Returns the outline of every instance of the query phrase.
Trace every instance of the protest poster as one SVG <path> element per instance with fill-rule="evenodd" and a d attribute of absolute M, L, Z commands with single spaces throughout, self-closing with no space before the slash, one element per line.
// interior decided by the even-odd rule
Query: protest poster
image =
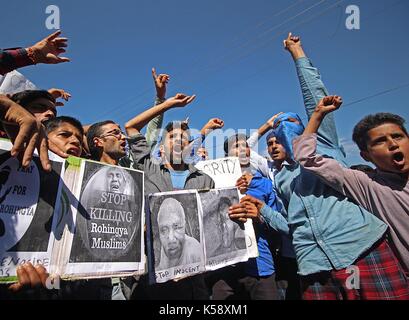
<path fill-rule="evenodd" d="M 181 191 L 158 193 L 149 196 L 149 215 L 148 240 L 148 250 L 149 260 L 151 264 L 151 271 L 155 274 L 152 278 L 151 282 L 162 283 L 174 279 L 187 277 L 204 271 L 204 252 L 200 208 L 195 190 Z"/>
<path fill-rule="evenodd" d="M 144 242 L 143 226 L 144 222 L 143 172 L 131 169 L 108 165 L 92 161 L 76 158 L 68 158 L 64 182 L 70 188 L 69 205 L 63 206 L 71 210 L 62 211 L 58 221 L 63 222 L 63 226 L 56 223 L 54 227 L 56 235 L 61 235 L 60 239 L 55 238 L 56 246 L 55 254 L 53 258 L 53 272 L 64 278 L 94 278 L 118 275 L 131 275 L 144 273 L 145 267 Z"/>
<path fill-rule="evenodd" d="M 45 172 L 42 168 L 39 158 L 35 155 L 28 168 L 23 168 L 18 160 L 10 155 L 12 144 L 7 140 L 0 140 L 0 277 L 1 281 L 12 281 L 16 279 L 16 268 L 20 265 L 30 261 L 33 265 L 40 263 L 47 269 L 49 269 L 52 244 L 50 240 L 53 218 L 58 210 L 62 182 L 60 178 L 64 173 L 63 160 L 49 152 L 49 156 L 52 168 L 52 172 Z"/>
<path fill-rule="evenodd" d="M 237 180 L 243 175 L 241 168 L 239 160 L 237 157 L 228 157 L 198 162 L 195 167 L 208 175 L 214 180 L 215 184 L 215 188 L 224 188 L 235 187 Z M 250 257 L 257 257 L 259 253 L 258 252 L 257 244 L 253 225 L 252 220 L 248 220 L 245 224 L 246 240 L 248 250 Z M 241 198 L 244 195 L 240 195 Z"/>
<path fill-rule="evenodd" d="M 147 244 L 150 279 L 150 283 L 160 283 L 192 276 L 196 274 L 219 269 L 237 263 L 247 261 L 250 257 L 246 241 L 247 234 L 243 223 L 232 221 L 228 215 L 228 208 L 232 205 L 239 203 L 239 194 L 237 188 L 229 188 L 206 190 L 188 190 L 149 194 L 147 202 Z"/>

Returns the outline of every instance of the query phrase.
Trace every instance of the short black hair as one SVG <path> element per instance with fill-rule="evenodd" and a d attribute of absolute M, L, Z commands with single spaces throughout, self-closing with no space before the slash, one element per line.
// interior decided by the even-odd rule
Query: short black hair
<path fill-rule="evenodd" d="M 229 208 L 232 204 L 232 200 L 230 198 L 223 196 L 219 199 L 218 208 L 219 208 L 223 205 L 227 204 L 227 205 Z"/>
<path fill-rule="evenodd" d="M 162 144 L 164 141 L 167 133 L 168 133 L 172 131 L 177 128 L 179 128 L 183 130 L 188 132 L 189 138 L 190 140 L 190 129 L 188 124 L 184 121 L 171 121 L 165 126 L 162 137 Z"/>
<path fill-rule="evenodd" d="M 77 128 L 82 136 L 84 135 L 84 130 L 82 125 L 80 121 L 72 117 L 66 116 L 61 116 L 47 120 L 44 124 L 46 133 L 47 134 L 55 130 L 63 123 L 67 123 Z"/>
<path fill-rule="evenodd" d="M 11 100 L 12 100 L 18 104 L 25 108 L 29 105 L 28 104 L 35 100 L 40 98 L 44 98 L 53 102 L 53 103 L 57 103 L 55 99 L 48 91 L 44 90 L 24 90 L 26 91 L 18 92 L 11 96 Z"/>
<path fill-rule="evenodd" d="M 369 139 L 368 134 L 370 130 L 382 125 L 386 123 L 390 123 L 398 125 L 406 135 L 408 135 L 407 131 L 404 125 L 406 121 L 398 115 L 389 113 L 378 113 L 376 114 L 369 115 L 364 118 L 354 127 L 353 134 L 353 140 L 358 146 L 361 151 L 367 151 L 367 143 Z"/>
<path fill-rule="evenodd" d="M 90 154 L 91 154 L 91 159 L 95 160 L 99 160 L 101 156 L 101 150 L 95 146 L 94 142 L 94 138 L 101 136 L 103 132 L 101 128 L 106 125 L 109 124 L 117 124 L 113 121 L 111 120 L 107 120 L 105 121 L 99 122 L 92 125 L 89 129 L 87 133 L 87 142 Z"/>
<path fill-rule="evenodd" d="M 245 140 L 247 145 L 248 136 L 245 134 L 241 133 L 237 133 L 237 134 L 231 136 L 224 141 L 224 147 L 225 155 L 227 156 L 229 152 L 229 149 L 232 147 L 233 143 L 237 143 L 238 141 Z"/>

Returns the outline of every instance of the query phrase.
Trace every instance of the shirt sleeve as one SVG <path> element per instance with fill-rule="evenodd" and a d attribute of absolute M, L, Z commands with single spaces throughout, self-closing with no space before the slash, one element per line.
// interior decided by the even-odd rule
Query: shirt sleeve
<path fill-rule="evenodd" d="M 311 61 L 308 58 L 304 57 L 297 60 L 295 63 L 304 102 L 306 112 L 309 120 L 314 111 L 316 106 L 321 99 L 329 95 L 328 91 L 322 80 L 321 76 L 317 68 L 313 66 Z M 318 134 L 323 143 L 336 147 L 339 147 L 339 142 L 335 122 L 334 114 L 332 113 L 325 117 L 318 131 Z"/>
<path fill-rule="evenodd" d="M 268 160 L 260 155 L 256 152 L 252 150 L 250 152 L 250 163 L 253 168 L 254 169 L 262 174 L 262 176 L 268 179 L 270 179 L 271 178 L 270 173 L 270 168 L 268 164 Z"/>
<path fill-rule="evenodd" d="M 31 60 L 26 49 L 22 48 L 17 48 L 15 49 L 8 49 L 0 50 L 0 75 L 4 75 L 9 72 L 22 67 L 32 65 L 35 63 Z"/>
<path fill-rule="evenodd" d="M 279 232 L 283 233 L 287 235 L 289 234 L 289 228 L 288 223 L 286 219 L 281 212 L 278 211 L 273 209 L 266 204 L 262 207 L 262 208 L 260 212 L 266 224 L 275 230 Z"/>
<path fill-rule="evenodd" d="M 259 136 L 258 132 L 256 131 L 248 138 L 247 142 L 250 148 L 252 149 L 258 144 Z"/>
<path fill-rule="evenodd" d="M 141 134 L 140 133 L 135 135 L 128 138 L 129 150 L 131 156 L 133 160 L 133 161 L 136 165 L 140 164 L 144 164 L 145 160 L 150 158 L 150 155 L 151 149 L 147 142 L 146 138 Z"/>
<path fill-rule="evenodd" d="M 146 136 L 147 143 L 150 147 L 154 147 L 158 142 L 161 129 L 163 125 L 164 114 L 162 113 L 153 119 L 149 122 L 146 129 L 146 133 L 145 138 Z M 157 98 L 155 100 L 155 106 L 160 104 L 164 102 L 166 100 Z"/>
<path fill-rule="evenodd" d="M 320 178 L 320 180 L 343 195 L 353 200 L 366 209 L 372 212 L 372 210 L 370 202 L 371 194 L 376 187 L 376 183 L 366 174 L 360 171 L 347 168 L 343 166 L 337 161 L 333 159 L 324 157 L 316 153 L 317 141 L 317 134 L 310 134 L 312 135 L 301 136 L 295 139 L 293 143 L 295 159 L 305 169 L 313 173 Z"/>

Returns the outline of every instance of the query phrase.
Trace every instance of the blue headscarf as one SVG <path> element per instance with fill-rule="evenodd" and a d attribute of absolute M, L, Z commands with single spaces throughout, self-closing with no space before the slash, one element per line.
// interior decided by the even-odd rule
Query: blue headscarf
<path fill-rule="evenodd" d="M 268 145 L 268 142 L 271 138 L 276 137 L 276 133 L 275 129 L 271 129 L 268 133 L 266 137 L 266 142 Z"/>
<path fill-rule="evenodd" d="M 301 135 L 304 131 L 304 126 L 300 117 L 296 113 L 288 112 L 290 113 L 285 113 L 281 115 L 275 120 L 274 124 L 280 122 L 278 126 L 273 131 L 272 129 L 274 135 L 277 139 L 279 143 L 283 145 L 288 155 L 293 159 L 294 159 L 292 143 L 295 138 Z M 299 124 L 289 121 L 289 118 L 293 118 L 299 121 Z M 268 134 L 271 135 L 272 133 Z"/>

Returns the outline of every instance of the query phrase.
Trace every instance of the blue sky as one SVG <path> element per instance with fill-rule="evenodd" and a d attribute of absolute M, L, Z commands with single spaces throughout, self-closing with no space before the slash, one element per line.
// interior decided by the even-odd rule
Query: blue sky
<path fill-rule="evenodd" d="M 409 4 L 408 0 L 343 0 L 255 0 L 251 1 L 233 0 L 190 1 L 186 0 L 155 0 L 81 1 L 77 0 L 29 1 L 16 0 L 2 3 L 0 44 L 2 48 L 30 45 L 51 32 L 45 28 L 46 6 L 53 4 L 60 8 L 62 34 L 70 39 L 67 55 L 72 59 L 71 63 L 55 66 L 40 66 L 21 69 L 22 73 L 41 88 L 61 87 L 70 92 L 73 97 L 59 113 L 78 117 L 84 124 L 111 118 L 121 124 L 153 104 L 154 89 L 150 72 L 152 67 L 172 75 L 168 96 L 180 92 L 197 95 L 196 102 L 184 109 L 171 110 L 165 120 L 180 119 L 190 116 L 192 127 L 199 128 L 211 117 L 221 117 L 228 128 L 256 129 L 266 120 L 279 111 L 295 111 L 305 117 L 302 100 L 293 64 L 288 53 L 282 49 L 282 41 L 289 31 L 301 35 L 305 51 L 319 69 L 330 92 L 342 96 L 347 104 L 408 83 L 409 61 L 409 44 L 407 39 Z M 409 120 L 408 86 L 398 90 L 342 108 L 336 115 L 339 135 L 345 145 L 351 163 L 362 163 L 351 139 L 353 126 L 366 114 L 383 111 L 394 112 Z M 345 8 L 351 4 L 358 5 L 361 11 L 361 30 L 347 31 Z"/>

